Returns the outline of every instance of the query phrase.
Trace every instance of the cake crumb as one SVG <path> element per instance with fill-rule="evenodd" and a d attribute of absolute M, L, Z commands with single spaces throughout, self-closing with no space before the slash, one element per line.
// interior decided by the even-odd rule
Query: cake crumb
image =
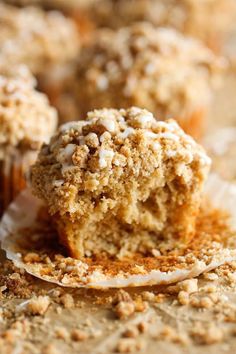
<path fill-rule="evenodd" d="M 127 318 L 134 314 L 135 310 L 135 304 L 133 302 L 129 302 L 121 301 L 116 305 L 114 311 L 115 309 L 115 314 L 116 314 L 118 318 L 123 319 Z"/>
<path fill-rule="evenodd" d="M 32 298 L 27 305 L 27 309 L 30 314 L 35 315 L 44 315 L 48 309 L 48 308 L 50 304 L 50 300 L 48 296 L 37 296 L 39 297 Z"/>
<path fill-rule="evenodd" d="M 74 299 L 73 299 L 72 295 L 68 294 L 65 294 L 61 296 L 60 301 L 63 304 L 64 308 L 69 309 L 71 309 L 75 307 Z"/>
<path fill-rule="evenodd" d="M 197 324 L 195 328 L 191 331 L 191 336 L 200 344 L 209 345 L 217 343 L 222 342 L 223 338 L 223 330 L 220 328 L 214 325 L 212 325 L 208 328 L 206 329 L 202 328 L 202 326 L 201 324 Z"/>
<path fill-rule="evenodd" d="M 198 279 L 187 279 L 183 281 L 178 283 L 179 288 L 189 294 L 191 294 L 195 292 L 198 292 Z"/>
<path fill-rule="evenodd" d="M 47 344 L 44 348 L 43 347 L 42 354 L 60 354 L 60 353 L 57 349 L 54 344 L 50 344 L 48 346 Z"/>
<path fill-rule="evenodd" d="M 82 330 L 78 329 L 73 329 L 71 332 L 71 338 L 72 340 L 77 342 L 84 341 L 89 337 L 88 333 Z"/>
<path fill-rule="evenodd" d="M 190 301 L 188 292 L 184 291 L 180 291 L 178 295 L 178 300 L 181 305 L 188 305 Z"/>
<path fill-rule="evenodd" d="M 141 351 L 144 347 L 144 341 L 131 338 L 123 338 L 119 340 L 117 345 L 115 351 L 119 353 L 131 353 L 137 351 Z"/>
<path fill-rule="evenodd" d="M 67 329 L 64 327 L 57 327 L 55 330 L 55 336 L 59 339 L 63 339 L 65 341 L 69 338 L 69 334 Z"/>
<path fill-rule="evenodd" d="M 219 278 L 217 274 L 215 273 L 204 273 L 203 276 L 203 278 L 207 280 L 214 281 L 218 279 Z"/>
<path fill-rule="evenodd" d="M 139 331 L 137 327 L 135 326 L 131 326 L 129 327 L 123 332 L 122 336 L 126 338 L 134 338 L 138 337 L 139 333 Z"/>

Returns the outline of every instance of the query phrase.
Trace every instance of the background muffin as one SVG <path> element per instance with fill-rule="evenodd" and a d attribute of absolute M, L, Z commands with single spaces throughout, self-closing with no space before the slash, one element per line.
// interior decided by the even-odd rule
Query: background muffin
<path fill-rule="evenodd" d="M 1 67 L 6 67 L 18 64 L 26 64 L 39 81 L 39 86 L 44 90 L 51 95 L 56 91 L 60 90 L 63 80 L 68 76 L 71 69 L 71 62 L 77 57 L 79 49 L 79 44 L 78 33 L 73 22 L 65 18 L 60 12 L 46 12 L 38 8 L 28 7 L 21 9 L 0 3 L 0 74 L 1 72 Z"/>
<path fill-rule="evenodd" d="M 148 109 L 157 117 L 167 118 L 174 117 L 186 131 L 196 136 L 200 135 L 202 131 L 206 114 L 211 101 L 212 91 L 218 80 L 219 74 L 225 62 L 215 57 L 213 53 L 199 42 L 186 37 L 172 29 L 162 28 L 157 29 L 147 23 L 139 23 L 129 27 L 121 29 L 116 32 L 111 30 L 103 30 L 98 33 L 91 46 L 83 49 L 77 64 L 77 69 L 74 80 L 69 83 L 67 91 L 56 104 L 62 112 L 66 108 L 64 115 L 66 119 L 76 119 L 85 115 L 87 111 L 102 107 L 127 108 L 133 105 Z M 70 107 L 74 108 L 69 111 Z"/>
<path fill-rule="evenodd" d="M 48 100 L 45 95 L 36 91 L 34 87 L 35 80 L 23 70 L 19 70 L 19 75 L 15 77 L 17 70 L 12 72 L 6 72 L 4 76 L 0 75 L 0 213 L 25 185 L 25 173 L 36 158 L 38 150 L 43 142 L 48 141 L 56 128 L 57 124 L 57 115 L 55 110 L 49 105 Z"/>
<path fill-rule="evenodd" d="M 203 149 L 181 130 L 175 121 L 158 122 L 149 111 L 134 107 L 127 110 L 102 109 L 89 112 L 86 121 L 71 122 L 61 126 L 48 145 L 43 146 L 36 163 L 31 170 L 31 179 L 34 193 L 45 201 L 55 221 L 61 241 L 68 249 L 71 255 L 78 258 L 105 253 L 111 256 L 119 257 L 137 252 L 145 253 L 155 248 L 164 240 L 166 246 L 171 248 L 176 243 L 184 242 L 194 235 L 196 217 L 200 205 L 202 188 L 210 166 L 210 161 Z"/>
<path fill-rule="evenodd" d="M 142 21 L 147 21 L 156 26 L 170 26 L 189 35 L 198 37 L 214 49 L 218 50 L 221 46 L 226 34 L 232 30 L 236 17 L 236 6 L 234 0 L 144 0 L 100 0 L 94 7 L 92 11 L 94 17 L 99 26 L 106 27 L 117 28 L 129 25 L 133 22 Z"/>
<path fill-rule="evenodd" d="M 74 20 L 78 27 L 82 40 L 85 41 L 89 38 L 96 26 L 96 22 L 93 14 L 95 14 L 95 8 L 98 3 L 100 3 L 100 0 L 6 0 L 7 3 L 16 5 L 21 6 L 27 6 L 31 5 L 43 8 L 46 10 L 58 10 L 62 11 L 65 15 L 70 17 Z"/>

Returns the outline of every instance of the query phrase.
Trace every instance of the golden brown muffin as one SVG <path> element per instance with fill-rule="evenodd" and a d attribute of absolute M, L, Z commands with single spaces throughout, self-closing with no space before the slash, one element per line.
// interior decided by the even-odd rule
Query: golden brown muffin
<path fill-rule="evenodd" d="M 172 29 L 162 28 L 158 29 L 147 23 L 139 23 L 132 26 L 115 31 L 109 30 L 103 30 L 99 32 L 91 45 L 83 50 L 78 62 L 75 79 L 70 82 L 68 89 L 56 104 L 61 112 L 66 108 L 65 118 L 69 120 L 77 119 L 84 116 L 88 111 L 97 108 L 127 108 L 133 105 L 148 109 L 158 118 L 175 118 L 186 131 L 195 136 L 200 136 L 204 126 L 205 116 L 211 101 L 212 91 L 220 77 L 219 73 L 224 63 L 207 48 L 197 41 L 186 37 Z M 71 105 L 73 109 L 72 113 L 68 112 Z"/>
<path fill-rule="evenodd" d="M 54 90 L 58 90 L 64 79 L 68 75 L 71 68 L 71 64 L 77 57 L 79 49 L 79 42 L 78 33 L 73 22 L 65 17 L 60 13 L 54 11 L 46 12 L 38 8 L 28 7 L 21 9 L 15 7 L 0 3 L 0 74 L 3 67 L 19 64 L 25 64 L 29 67 L 33 74 L 37 76 L 41 88 L 46 89 L 53 86 Z"/>
<path fill-rule="evenodd" d="M 149 111 L 134 107 L 126 110 L 104 109 L 88 113 L 86 120 L 67 123 L 61 126 L 48 145 L 43 145 L 37 161 L 31 170 L 31 180 L 33 191 L 37 196 L 45 201 L 54 220 L 62 243 L 66 246 L 73 257 L 80 258 L 84 256 L 100 255 L 104 252 L 110 256 L 121 257 L 138 252 L 147 253 L 154 249 L 158 249 L 158 244 L 164 239 L 169 248 L 194 236 L 196 218 L 199 209 L 203 184 L 209 171 L 210 161 L 205 152 L 190 136 L 186 135 L 173 119 L 166 122 L 156 120 Z"/>
<path fill-rule="evenodd" d="M 226 35 L 232 28 L 236 18 L 236 5 L 234 0 L 145 0 L 101 0 L 94 5 L 92 11 L 95 22 L 100 26 L 114 28 L 116 29 L 138 21 L 147 21 L 156 26 L 170 26 L 186 34 L 199 38 L 212 48 L 217 50 L 221 47 Z"/>
<path fill-rule="evenodd" d="M 55 131 L 57 124 L 57 112 L 49 105 L 47 97 L 43 94 L 36 91 L 34 87 L 35 81 L 25 67 L 24 69 L 5 72 L 5 76 L 0 76 L 0 214 L 9 203 L 25 185 L 25 174 L 30 166 L 35 160 L 39 149 L 44 141 L 48 141 L 50 137 Z"/>
<path fill-rule="evenodd" d="M 96 26 L 96 22 L 93 15 L 95 7 L 96 7 L 97 3 L 100 3 L 100 0 L 7 0 L 6 3 L 13 4 L 19 6 L 35 6 L 40 7 L 46 10 L 57 10 L 62 11 L 65 15 L 70 17 L 74 20 L 78 27 L 82 41 L 86 41 L 91 35 Z"/>

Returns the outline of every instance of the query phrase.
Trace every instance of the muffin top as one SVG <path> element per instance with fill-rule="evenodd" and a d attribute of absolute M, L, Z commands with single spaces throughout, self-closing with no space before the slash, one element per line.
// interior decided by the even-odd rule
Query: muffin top
<path fill-rule="evenodd" d="M 154 183 L 158 180 L 159 185 L 165 185 L 166 181 L 173 181 L 178 175 L 179 185 L 188 185 L 189 190 L 199 182 L 205 179 L 209 169 L 210 161 L 205 152 L 190 136 L 186 135 L 173 119 L 166 122 L 156 120 L 150 111 L 135 107 L 125 110 L 105 109 L 92 111 L 88 113 L 86 120 L 67 123 L 61 126 L 48 145 L 43 146 L 37 160 L 31 171 L 31 182 L 34 193 L 48 204 L 50 213 L 55 214 L 81 215 L 87 213 L 100 203 L 108 199 L 116 204 L 123 201 L 132 190 L 142 194 L 137 197 L 138 200 L 147 200 L 147 194 L 150 190 L 150 183 Z M 151 175 L 159 168 L 159 177 L 152 181 Z"/>
<path fill-rule="evenodd" d="M 31 70 L 34 74 L 38 74 L 45 70 L 52 64 L 62 64 L 74 59 L 77 55 L 79 47 L 77 32 L 76 28 L 72 21 L 64 17 L 61 13 L 52 11 L 47 13 L 38 8 L 28 7 L 21 9 L 4 4 L 0 4 L 0 60 L 8 65 L 23 63 L 29 66 Z"/>
<path fill-rule="evenodd" d="M 148 21 L 159 26 L 170 26 L 189 34 L 195 35 L 204 39 L 213 31 L 227 31 L 233 24 L 233 12 L 235 9 L 235 4 L 234 0 L 146 0 L 100 0 L 93 9 L 94 17 L 99 26 L 108 26 L 112 28 L 116 28 L 131 24 L 132 22 L 143 21 Z"/>
<path fill-rule="evenodd" d="M 89 5 L 102 1 L 100 0 L 6 0 L 7 3 L 17 5 L 23 6 L 30 5 L 34 5 L 41 6 L 46 8 L 57 9 L 67 10 L 80 8 L 82 7 L 86 7 L 91 6 Z"/>
<path fill-rule="evenodd" d="M 44 141 L 48 141 L 50 137 L 55 131 L 57 124 L 57 114 L 55 109 L 50 106 L 47 97 L 43 94 L 35 90 L 34 86 L 35 80 L 27 71 L 27 69 L 22 69 L 18 71 L 19 75 L 14 72 L 14 77 L 12 72 L 5 72 L 5 76 L 0 75 L 0 160 L 5 158 L 3 157 L 14 148 L 21 149 L 38 149 Z"/>
<path fill-rule="evenodd" d="M 163 117 L 177 116 L 187 114 L 195 108 L 204 107 L 211 97 L 209 86 L 216 84 L 220 75 L 217 75 L 225 64 L 222 58 L 217 58 L 209 49 L 196 40 L 188 38 L 172 29 L 166 28 L 157 28 L 147 23 L 140 23 L 115 31 L 104 29 L 98 33 L 92 45 L 84 50 L 79 59 L 75 89 L 77 95 L 80 99 L 78 105 L 79 107 L 86 103 L 89 109 L 108 107 L 120 108 L 135 105 L 146 108 Z"/>

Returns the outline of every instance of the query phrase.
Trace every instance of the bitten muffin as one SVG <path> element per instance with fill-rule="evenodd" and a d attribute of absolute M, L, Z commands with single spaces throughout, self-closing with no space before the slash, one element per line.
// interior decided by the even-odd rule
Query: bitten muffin
<path fill-rule="evenodd" d="M 36 91 L 34 87 L 35 81 L 25 67 L 24 69 L 5 72 L 5 76 L 0 75 L 0 215 L 4 209 L 25 185 L 25 174 L 31 165 L 35 160 L 39 149 L 44 141 L 48 141 L 50 137 L 55 131 L 57 124 L 57 112 L 49 105 L 47 97 L 43 94 Z"/>
<path fill-rule="evenodd" d="M 111 30 L 103 30 L 98 33 L 91 46 L 84 48 L 79 59 L 74 80 L 70 82 L 67 90 L 56 103 L 63 115 L 69 120 L 77 119 L 84 116 L 87 112 L 96 108 L 127 108 L 133 105 L 148 109 L 157 117 L 168 118 L 175 118 L 187 132 L 197 137 L 202 133 L 206 114 L 210 104 L 213 90 L 220 78 L 219 74 L 224 64 L 223 60 L 218 58 L 207 48 L 197 41 L 186 37 L 172 29 L 162 28 L 157 29 L 147 23 L 139 23 L 116 32 Z M 73 107 L 70 114 L 68 107 Z M 66 106 L 66 113 L 62 112 Z"/>
<path fill-rule="evenodd" d="M 164 240 L 169 248 L 182 243 L 194 236 L 196 217 L 200 206 L 202 189 L 209 170 L 210 161 L 205 152 L 190 136 L 186 135 L 174 120 L 165 121 L 157 121 L 149 111 L 134 107 L 126 110 L 104 109 L 88 113 L 86 120 L 67 123 L 61 126 L 48 145 L 43 146 L 36 162 L 31 169 L 31 182 L 34 194 L 45 201 L 57 227 L 61 243 L 65 245 L 73 257 L 96 256 L 103 254 L 119 258 L 141 252 L 145 254 L 158 247 L 159 243 Z"/>
<path fill-rule="evenodd" d="M 92 12 L 95 20 L 99 26 L 114 28 L 115 29 L 129 25 L 134 22 L 141 21 L 147 21 L 156 26 L 170 26 L 189 35 L 199 38 L 212 48 L 218 50 L 222 45 L 226 36 L 232 29 L 235 22 L 236 5 L 234 0 L 144 0 L 100 0 L 93 8 Z"/>
<path fill-rule="evenodd" d="M 71 68 L 71 64 L 77 57 L 80 45 L 79 44 L 78 32 L 75 25 L 71 20 L 64 17 L 61 13 L 53 11 L 46 12 L 38 8 L 28 7 L 22 9 L 4 4 L 0 3 L 0 74 L 1 72 L 1 66 L 9 66 L 19 64 L 26 64 L 39 81 L 40 88 L 47 91 L 53 97 L 63 84 L 63 80 L 69 75 Z"/>

